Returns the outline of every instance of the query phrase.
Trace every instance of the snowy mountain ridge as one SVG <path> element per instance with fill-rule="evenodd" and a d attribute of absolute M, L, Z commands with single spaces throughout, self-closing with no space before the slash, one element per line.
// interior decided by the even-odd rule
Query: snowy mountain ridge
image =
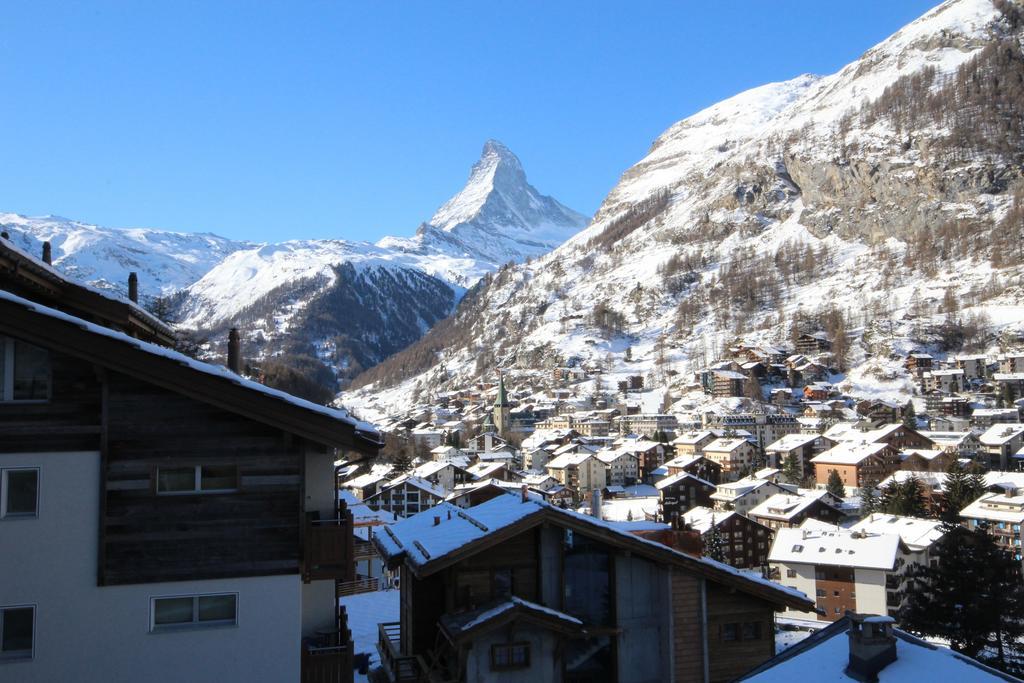
<path fill-rule="evenodd" d="M 1019 129 L 997 130 L 1005 109 L 1021 120 L 1024 107 L 1014 93 L 974 96 L 965 84 L 991 82 L 987 74 L 1020 70 L 1024 16 L 1019 4 L 998 0 L 950 0 L 927 13 L 831 76 L 805 76 L 748 90 L 677 122 L 656 139 L 645 157 L 624 173 L 586 229 L 544 258 L 495 273 L 473 299 L 415 345 L 357 379 L 358 390 L 344 394 L 344 400 L 375 420 L 437 392 L 457 388 L 501 368 L 528 376 L 563 363 L 598 362 L 613 377 L 658 372 L 662 390 L 686 397 L 676 408 L 704 404 L 686 383 L 734 340 L 777 344 L 795 328 L 819 329 L 826 319 L 844 318 L 854 342 L 843 381 L 876 395 L 908 398 L 910 385 L 900 367 L 890 368 L 885 355 L 928 345 L 943 316 L 943 299 L 952 296 L 962 317 L 985 319 L 989 344 L 997 332 L 1018 329 L 1024 316 L 1020 302 L 1022 264 L 1006 255 L 1021 227 L 1004 223 L 1024 194 L 1018 155 L 1024 148 L 1014 141 L 1008 156 L 998 140 Z M 893 378 L 888 384 L 870 380 L 877 372 Z"/>

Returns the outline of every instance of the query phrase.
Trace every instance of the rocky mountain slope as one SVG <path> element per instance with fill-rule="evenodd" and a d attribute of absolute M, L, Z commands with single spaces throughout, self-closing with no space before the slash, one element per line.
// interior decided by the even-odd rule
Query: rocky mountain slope
<path fill-rule="evenodd" d="M 649 373 L 683 405 L 701 400 L 690 392 L 691 372 L 712 360 L 735 338 L 765 342 L 786 340 L 795 330 L 826 330 L 842 337 L 850 351 L 838 360 L 844 382 L 865 392 L 907 398 L 910 383 L 890 354 L 913 347 L 947 352 L 999 343 L 999 333 L 1016 333 L 1024 319 L 1021 294 L 1024 132 L 1024 14 L 1019 3 L 1006 0 L 950 0 L 916 20 L 832 76 L 806 76 L 749 90 L 676 123 L 656 140 L 645 157 L 623 174 L 588 228 L 545 257 L 486 276 L 455 312 L 416 344 L 361 376 L 344 400 L 375 417 L 502 367 L 516 373 L 539 372 L 558 364 L 591 360 L 611 374 Z"/>

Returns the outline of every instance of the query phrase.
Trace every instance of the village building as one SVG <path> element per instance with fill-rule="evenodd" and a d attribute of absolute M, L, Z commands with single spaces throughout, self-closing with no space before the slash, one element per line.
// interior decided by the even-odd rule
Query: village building
<path fill-rule="evenodd" d="M 945 472 L 957 458 L 956 453 L 940 449 L 909 449 L 898 452 L 901 469 L 916 471 L 924 471 Z"/>
<path fill-rule="evenodd" d="M 366 505 L 375 510 L 381 510 L 402 517 L 407 517 L 434 506 L 444 500 L 447 494 L 447 490 L 441 486 L 421 478 L 409 475 L 403 475 L 390 482 L 374 495 L 362 500 Z"/>
<path fill-rule="evenodd" d="M 624 415 L 614 418 L 619 433 L 624 435 L 631 434 L 637 434 L 652 437 L 660 433 L 672 438 L 678 428 L 678 420 L 675 415 L 667 414 L 640 413 L 629 415 Z"/>
<path fill-rule="evenodd" d="M 401 572 L 401 616 L 398 622 L 381 624 L 378 648 L 385 673 L 393 683 L 404 675 L 449 681 L 582 680 L 598 675 L 623 683 L 666 680 L 726 682 L 772 658 L 775 608 L 810 609 L 810 601 L 799 594 L 625 531 L 611 523 L 532 500 L 501 496 L 467 510 L 445 505 L 392 525 L 389 534 L 374 537 L 383 557 Z"/>
<path fill-rule="evenodd" d="M 982 446 L 979 439 L 973 432 L 967 431 L 960 432 L 948 431 L 919 431 L 920 434 L 933 443 L 932 448 L 944 450 L 953 454 L 958 458 L 974 459 Z"/>
<path fill-rule="evenodd" d="M 695 431 L 687 431 L 679 434 L 671 443 L 677 456 L 692 455 L 701 454 L 703 447 L 723 435 L 712 430 L 703 429 Z"/>
<path fill-rule="evenodd" d="M 562 485 L 573 491 L 578 499 L 586 497 L 590 492 L 603 488 L 607 485 L 607 469 L 604 463 L 595 457 L 594 452 L 584 451 L 563 453 L 550 461 L 546 467 L 548 474 Z"/>
<path fill-rule="evenodd" d="M 964 371 L 959 369 L 933 369 L 922 374 L 922 389 L 926 392 L 936 391 L 948 394 L 962 393 L 965 388 L 965 384 Z"/>
<path fill-rule="evenodd" d="M 933 357 L 929 354 L 925 353 L 912 353 L 908 355 L 904 364 L 907 370 L 919 378 L 924 371 L 930 371 L 934 365 Z"/>
<path fill-rule="evenodd" d="M 730 370 L 715 370 L 711 372 L 711 379 L 710 394 L 717 398 L 741 397 L 745 395 L 745 391 L 748 380 L 747 376 L 741 372 Z"/>
<path fill-rule="evenodd" d="M 824 523 L 837 525 L 846 517 L 841 508 L 843 502 L 824 490 L 794 492 L 776 494 L 746 512 L 750 518 L 772 529 L 800 527 L 806 519 L 813 519 Z"/>
<path fill-rule="evenodd" d="M 705 507 L 696 507 L 683 514 L 682 521 L 687 527 L 700 533 L 705 554 L 712 550 L 713 538 L 716 534 L 724 562 L 734 567 L 746 569 L 765 568 L 772 535 L 771 530 L 759 523 L 737 512 L 717 510 Z"/>
<path fill-rule="evenodd" d="M 796 353 L 811 356 L 820 353 L 831 351 L 832 343 L 824 332 L 803 333 L 796 339 L 795 346 Z"/>
<path fill-rule="evenodd" d="M 679 519 L 687 511 L 695 507 L 709 507 L 713 504 L 711 496 L 716 490 L 715 485 L 686 472 L 682 472 L 664 478 L 658 481 L 655 486 L 659 494 L 659 519 L 664 522 L 671 523 Z"/>
<path fill-rule="evenodd" d="M 1002 353 L 997 357 L 998 369 L 1000 373 L 1015 373 L 1024 372 L 1024 351 L 1020 350 Z"/>
<path fill-rule="evenodd" d="M 970 420 L 973 427 L 981 429 L 986 429 L 996 424 L 1011 424 L 1020 423 L 1020 412 L 1014 406 L 1009 408 L 976 408 L 970 414 Z"/>
<path fill-rule="evenodd" d="M 781 413 L 739 413 L 729 414 L 707 413 L 703 416 L 703 423 L 706 428 L 720 430 L 738 435 L 751 435 L 753 440 L 759 447 L 763 447 L 788 434 L 799 433 L 800 426 L 795 416 Z"/>
<path fill-rule="evenodd" d="M 711 497 L 714 502 L 714 508 L 721 510 L 735 510 L 746 515 L 750 510 L 774 495 L 793 492 L 784 485 L 767 480 L 748 477 L 737 481 L 718 484 L 715 492 Z M 791 487 L 794 491 L 796 487 Z"/>
<path fill-rule="evenodd" d="M 605 480 L 607 485 L 628 486 L 634 485 L 638 482 L 639 460 L 635 453 L 623 448 L 616 449 L 606 449 L 597 452 L 594 457 L 606 466 Z"/>
<path fill-rule="evenodd" d="M 815 597 L 819 621 L 835 621 L 843 617 L 848 610 L 883 615 L 897 612 L 903 601 L 911 552 L 898 533 L 877 533 L 822 526 L 817 523 L 800 528 L 781 528 L 776 531 L 769 558 L 773 574 L 780 583 Z M 791 613 L 795 618 L 807 618 L 797 613 Z"/>
<path fill-rule="evenodd" d="M 814 469 L 817 486 L 826 487 L 831 472 L 837 471 L 847 493 L 853 494 L 867 483 L 874 483 L 883 480 L 900 467 L 898 449 L 884 442 L 864 442 L 844 441 L 811 459 Z"/>
<path fill-rule="evenodd" d="M 721 469 L 721 476 L 724 481 L 735 481 L 752 468 L 758 453 L 757 447 L 746 438 L 719 438 L 703 447 L 703 456 L 719 465 Z"/>
<path fill-rule="evenodd" d="M 312 680 L 328 671 L 352 671 L 352 653 L 344 612 L 338 609 L 336 585 L 354 576 L 352 515 L 336 498 L 335 460 L 357 461 L 374 457 L 383 443 L 379 432 L 342 411 L 319 406 L 242 378 L 237 332 L 229 338 L 229 369 L 200 362 L 167 348 L 169 330 L 131 301 L 78 285 L 0 239 L 0 355 L 8 361 L 0 379 L 0 595 L 3 649 L 0 678 L 24 683 L 77 680 L 86 672 L 103 672 L 112 680 Z"/>
<path fill-rule="evenodd" d="M 664 463 L 663 468 L 667 476 L 687 473 L 716 485 L 721 481 L 721 465 L 700 455 L 681 455 Z"/>
<path fill-rule="evenodd" d="M 815 433 L 809 434 L 795 433 L 784 436 L 768 445 L 765 449 L 767 464 L 772 467 L 784 468 L 792 457 L 797 464 L 802 477 L 806 476 L 813 471 L 810 461 L 814 456 L 835 445 L 833 441 L 821 435 Z"/>
<path fill-rule="evenodd" d="M 967 381 L 982 379 L 986 378 L 989 374 L 988 367 L 988 360 L 986 356 L 976 354 L 974 355 L 958 355 L 953 358 L 953 368 L 964 371 L 964 379 Z"/>
<path fill-rule="evenodd" d="M 1020 461 L 1013 456 L 1024 446 L 1024 424 L 995 424 L 978 437 L 981 447 L 979 455 L 985 462 L 988 468 L 994 470 L 1000 470 L 1017 469 Z"/>
<path fill-rule="evenodd" d="M 1024 372 L 1016 372 L 1014 373 L 993 373 L 992 378 L 997 387 L 998 395 L 1005 400 L 1011 402 L 1024 397 Z"/>
<path fill-rule="evenodd" d="M 1021 526 L 1024 521 L 1024 489 L 1012 489 L 1002 493 L 987 493 L 960 511 L 960 516 L 969 528 L 974 529 L 985 526 L 1001 548 L 1012 554 L 1017 561 L 1022 560 L 1022 541 Z"/>

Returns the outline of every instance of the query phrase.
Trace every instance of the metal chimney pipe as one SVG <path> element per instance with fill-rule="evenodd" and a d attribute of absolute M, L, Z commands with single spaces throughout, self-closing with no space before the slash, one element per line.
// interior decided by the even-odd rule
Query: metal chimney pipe
<path fill-rule="evenodd" d="M 233 327 L 229 330 L 227 361 L 227 367 L 236 374 L 240 374 L 241 368 L 240 339 L 238 329 Z"/>
<path fill-rule="evenodd" d="M 592 516 L 599 520 L 603 520 L 602 499 L 601 492 L 599 489 L 595 489 L 592 493 L 591 506 L 591 510 Z"/>
<path fill-rule="evenodd" d="M 42 260 L 48 264 L 52 264 L 52 249 L 50 241 L 44 241 L 42 245 Z"/>
<path fill-rule="evenodd" d="M 133 302 L 138 303 L 138 277 L 136 272 L 130 272 L 128 278 L 128 297 Z"/>

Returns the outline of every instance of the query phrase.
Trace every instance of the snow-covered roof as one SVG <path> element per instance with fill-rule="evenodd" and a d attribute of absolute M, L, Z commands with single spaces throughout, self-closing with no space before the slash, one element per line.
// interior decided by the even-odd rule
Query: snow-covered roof
<path fill-rule="evenodd" d="M 391 488 L 404 485 L 413 487 L 429 494 L 437 498 L 443 499 L 447 495 L 447 491 L 442 487 L 419 477 L 413 476 L 407 474 L 399 477 L 389 482 L 387 488 Z"/>
<path fill-rule="evenodd" d="M 846 529 L 834 528 L 826 531 L 803 528 L 781 528 L 776 531 L 776 536 L 769 554 L 769 561 L 793 564 L 805 564 L 852 567 L 885 570 L 893 570 L 900 549 L 901 537 L 896 532 L 887 534 L 854 532 Z"/>
<path fill-rule="evenodd" d="M 173 362 L 188 371 L 215 378 L 260 395 L 274 399 L 295 408 L 320 415 L 353 427 L 356 433 L 369 443 L 382 444 L 382 437 L 373 425 L 354 418 L 344 409 L 326 407 L 241 377 L 225 367 L 202 362 L 166 347 L 136 339 L 128 335 L 81 319 L 12 294 L 0 289 L 0 301 L 25 308 L 36 314 L 71 325 L 86 332 L 117 342 L 151 357 Z"/>
<path fill-rule="evenodd" d="M 908 449 L 900 452 L 899 457 L 904 460 L 912 456 L 917 456 L 929 462 L 947 453 L 943 450 L 931 449 Z"/>
<path fill-rule="evenodd" d="M 467 468 L 466 471 L 476 478 L 481 479 L 489 476 L 505 467 L 504 463 L 500 462 L 480 462 Z"/>
<path fill-rule="evenodd" d="M 792 519 L 814 503 L 830 495 L 826 490 L 815 490 L 796 494 L 788 493 L 775 494 L 750 510 L 747 514 L 752 517 L 760 517 L 787 521 Z M 825 504 L 830 504 L 828 500 L 824 500 Z"/>
<path fill-rule="evenodd" d="M 719 438 L 709 443 L 703 448 L 704 452 L 731 452 L 749 443 L 745 438 Z"/>
<path fill-rule="evenodd" d="M 672 442 L 674 444 L 692 445 L 714 437 L 714 433 L 710 430 L 701 430 L 697 431 L 691 431 L 685 432 L 677 436 Z"/>
<path fill-rule="evenodd" d="M 518 496 L 500 496 L 465 510 L 449 503 L 444 503 L 383 528 L 385 532 L 373 538 L 383 557 L 391 561 L 401 558 L 417 573 L 459 551 L 501 530 L 520 525 L 525 529 L 545 521 L 564 524 L 583 532 L 588 530 L 607 539 L 614 539 L 640 553 L 702 572 L 711 579 L 802 609 L 813 610 L 813 602 L 800 591 L 761 578 L 748 575 L 734 568 L 706 557 L 697 557 L 638 536 L 628 531 L 629 525 L 598 519 L 536 500 L 523 501 Z"/>
<path fill-rule="evenodd" d="M 707 481 L 686 472 L 680 472 L 680 473 L 666 477 L 658 481 L 654 486 L 659 490 L 660 490 L 673 485 L 688 478 L 699 484 L 704 485 L 708 487 L 715 488 L 715 485 Z"/>
<path fill-rule="evenodd" d="M 857 465 L 866 459 L 886 449 L 888 445 L 884 443 L 858 443 L 846 441 L 842 442 L 812 458 L 809 462 L 816 463 L 846 465 Z"/>
<path fill-rule="evenodd" d="M 580 464 L 589 458 L 593 457 L 594 454 L 588 450 L 579 452 L 566 452 L 554 458 L 547 463 L 546 467 L 550 469 L 561 469 Z"/>
<path fill-rule="evenodd" d="M 980 519 L 997 522 L 1008 522 L 1018 524 L 1024 523 L 1024 495 L 1018 496 L 990 493 L 982 496 L 961 510 L 960 517 L 967 519 Z"/>
<path fill-rule="evenodd" d="M 848 634 L 851 622 L 848 617 L 844 617 L 787 649 L 738 680 L 751 683 L 791 683 L 795 681 L 815 681 L 825 683 L 851 683 L 862 681 L 862 677 L 848 672 L 850 649 Z M 992 683 L 998 681 L 1019 681 L 1011 676 L 1001 673 L 946 647 L 921 640 L 898 629 L 892 629 L 896 639 L 896 659 L 877 672 L 877 683 L 916 683 L 920 681 L 954 681 L 958 683 Z M 878 618 L 868 616 L 865 621 Z"/>
<path fill-rule="evenodd" d="M 707 507 L 699 506 L 691 509 L 683 514 L 683 521 L 693 529 L 702 534 L 707 533 L 711 528 L 713 523 L 716 527 L 738 513 L 731 511 L 716 510 Z"/>
<path fill-rule="evenodd" d="M 341 485 L 347 488 L 364 488 L 373 484 L 386 480 L 394 470 L 394 465 L 387 463 L 379 463 L 373 465 L 370 471 L 345 482 Z"/>
<path fill-rule="evenodd" d="M 575 617 L 533 602 L 514 596 L 510 596 L 486 604 L 476 609 L 443 615 L 440 620 L 440 625 L 451 638 L 456 641 L 472 632 L 478 632 L 488 626 L 499 626 L 512 618 L 527 616 L 558 623 L 575 631 L 582 631 L 583 622 Z"/>
<path fill-rule="evenodd" d="M 979 437 L 979 441 L 986 446 L 1000 446 L 1016 438 L 1024 433 L 1024 424 L 1013 424 L 1000 423 L 991 426 L 983 433 Z"/>
<path fill-rule="evenodd" d="M 916 551 L 927 548 L 943 536 L 942 523 L 938 521 L 880 513 L 874 513 L 852 525 L 851 529 L 873 533 L 897 533 L 903 541 L 911 550 Z"/>
<path fill-rule="evenodd" d="M 764 448 L 766 451 L 777 452 L 787 452 L 804 446 L 813 442 L 821 436 L 817 434 L 811 434 L 794 433 L 785 435 Z"/>

